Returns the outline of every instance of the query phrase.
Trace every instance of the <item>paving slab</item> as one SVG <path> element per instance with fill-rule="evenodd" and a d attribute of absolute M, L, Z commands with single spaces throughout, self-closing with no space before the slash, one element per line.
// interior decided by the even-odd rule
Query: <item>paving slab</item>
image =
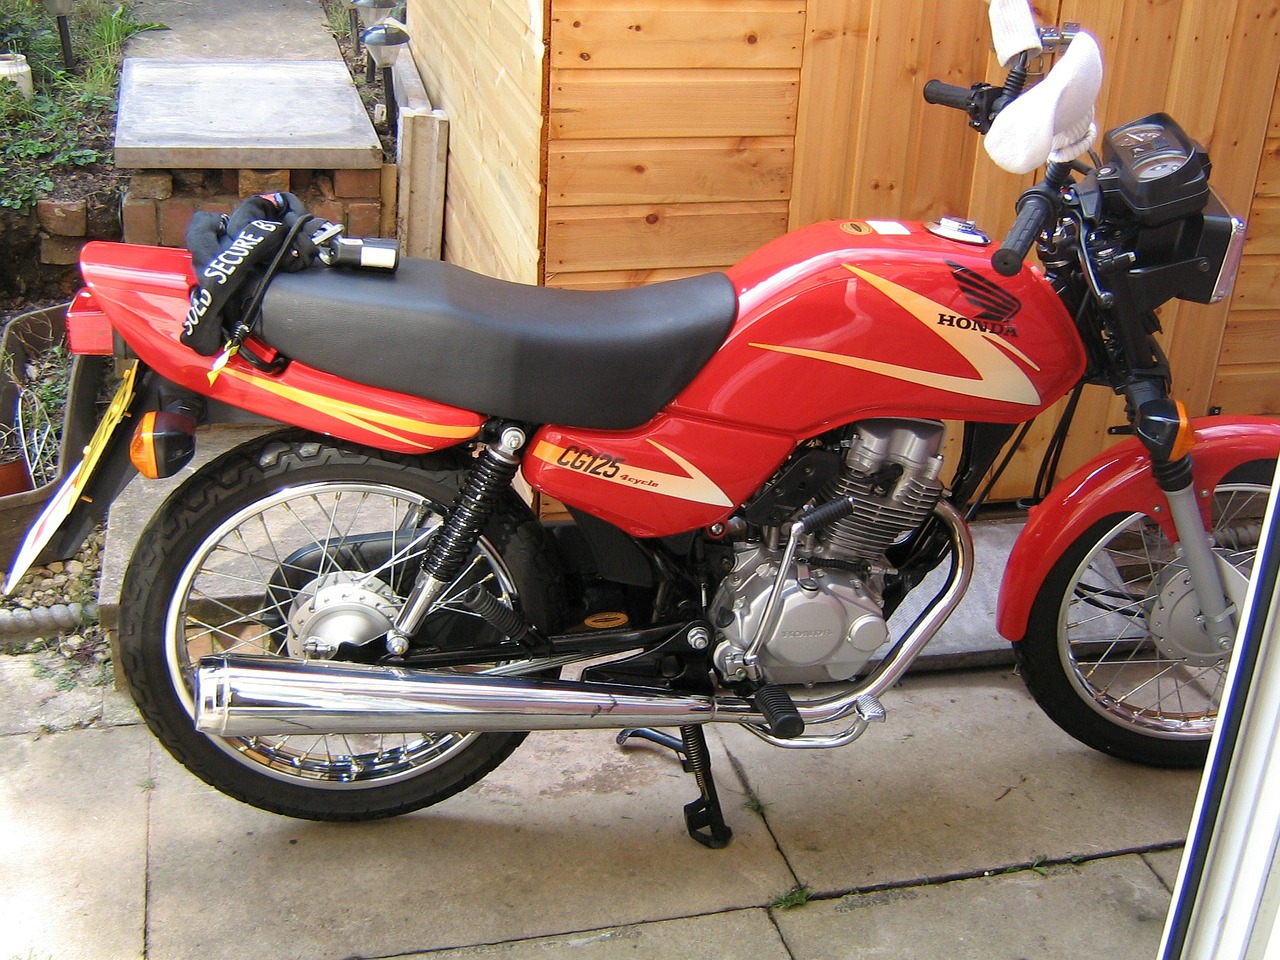
<path fill-rule="evenodd" d="M 364 824 L 315 824 L 269 815 L 216 794 L 166 758 L 158 763 L 151 809 L 148 960 L 243 958 L 249 941 L 255 956 L 329 958 L 385 956 L 543 936 L 762 906 L 795 883 L 762 820 L 745 808 L 745 791 L 722 756 L 718 757 L 721 793 L 734 822 L 735 838 L 728 850 L 709 851 L 686 837 L 681 807 L 696 795 L 696 786 L 671 754 L 645 748 L 621 750 L 608 730 L 580 734 L 534 733 L 505 764 L 475 787 L 433 808 L 396 819 Z"/>
<path fill-rule="evenodd" d="M 1180 848 L 1172 850 L 1147 852 L 1142 855 L 1145 862 L 1160 879 L 1162 883 L 1168 891 L 1172 892 L 1176 885 L 1185 849 Z"/>
<path fill-rule="evenodd" d="M 881 699 L 889 716 L 852 745 L 836 751 L 779 750 L 734 727 L 714 728 L 762 803 L 772 833 L 799 880 L 818 893 L 843 893 L 878 885 L 942 878 L 1029 863 L 1041 855 L 1054 860 L 1177 844 L 1185 839 L 1199 781 L 1199 772 L 1157 770 L 1114 760 L 1079 744 L 1060 731 L 1040 711 L 1016 677 L 1006 671 L 986 670 L 947 675 L 913 675 Z"/>
<path fill-rule="evenodd" d="M 164 24 L 165 29 L 144 32 L 131 39 L 126 49 L 127 56 L 172 59 L 301 59 L 340 60 L 341 55 L 327 25 L 318 0 L 229 0 L 131 0 L 130 11 L 138 21 Z"/>
<path fill-rule="evenodd" d="M 850 896 L 773 914 L 792 956 L 806 960 L 938 960 L 1095 960 L 1100 957 L 1143 958 L 1156 956 L 1170 896 L 1139 856 L 1126 856 L 1080 865 L 1049 868 L 1043 876 L 1035 871 Z"/>
<path fill-rule="evenodd" d="M 138 724 L 141 719 L 128 694 L 116 689 L 107 675 L 102 683 L 95 683 L 85 675 L 77 676 L 56 651 L 44 654 L 0 655 L 0 736 L 19 734 L 40 734 L 91 726 L 113 726 Z"/>
<path fill-rule="evenodd" d="M 0 763 L 6 774 L 0 781 L 0 919 L 0 957 L 56 958 L 60 960 L 124 960 L 143 957 L 151 741 L 144 728 L 123 727 L 40 736 L 0 736 Z"/>
<path fill-rule="evenodd" d="M 244 168 L 293 169 L 372 168 L 382 166 L 381 144 L 342 61 L 242 60 L 162 60 L 127 58 L 122 70 L 115 148 L 116 165 L 135 168 Z"/>
<path fill-rule="evenodd" d="M 912 669 L 919 670 L 939 670 L 1013 664 L 1012 645 L 998 634 L 995 626 L 999 589 L 1010 551 L 1026 523 L 1021 519 L 977 522 L 971 525 L 974 547 L 974 573 L 969 587 L 959 605 L 921 655 Z M 919 613 L 944 585 L 950 565 L 945 561 L 911 592 L 889 620 L 891 637 L 897 638 L 907 631 Z"/>
<path fill-rule="evenodd" d="M 571 950 L 575 960 L 729 960 L 793 960 L 767 912 L 761 908 L 692 918 L 579 932 L 568 936 L 531 939 L 406 956 L 403 960 L 482 960 L 558 960 Z"/>

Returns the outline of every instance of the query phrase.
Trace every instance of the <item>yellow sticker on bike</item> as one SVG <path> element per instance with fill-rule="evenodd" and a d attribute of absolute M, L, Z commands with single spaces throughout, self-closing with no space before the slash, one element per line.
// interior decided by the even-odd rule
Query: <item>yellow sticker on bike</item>
<path fill-rule="evenodd" d="M 138 363 L 135 359 L 124 372 L 119 386 L 83 454 L 81 461 L 72 469 L 29 530 L 17 554 L 4 586 L 4 594 L 9 594 L 30 568 L 39 554 L 52 539 L 82 497 L 118 425 L 124 420 L 134 399 Z"/>

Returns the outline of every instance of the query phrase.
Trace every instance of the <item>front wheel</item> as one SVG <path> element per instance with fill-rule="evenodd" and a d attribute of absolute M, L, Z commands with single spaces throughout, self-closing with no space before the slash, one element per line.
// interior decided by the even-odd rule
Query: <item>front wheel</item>
<path fill-rule="evenodd" d="M 1109 515 L 1081 535 L 1054 565 L 1032 608 L 1025 637 L 1012 645 L 1024 680 L 1037 702 L 1061 728 L 1088 746 L 1125 759 L 1154 766 L 1191 767 L 1203 764 L 1218 713 L 1230 654 L 1216 647 L 1198 622 L 1198 608 L 1181 555 L 1149 517 L 1137 513 Z M 1239 610 L 1255 556 L 1275 463 L 1259 460 L 1235 468 L 1213 491 L 1210 534 L 1229 597 Z"/>
<path fill-rule="evenodd" d="M 440 801 L 478 780 L 504 760 L 524 737 L 524 733 L 320 734 L 217 738 L 194 729 L 193 673 L 201 657 L 219 653 L 296 658 L 314 653 L 307 644 L 341 641 L 343 653 L 378 652 L 419 567 L 428 541 L 457 492 L 464 469 L 429 469 L 421 462 L 293 434 L 256 440 L 208 464 L 169 498 L 143 533 L 122 585 L 119 644 L 130 689 L 153 733 L 185 767 L 224 793 L 274 813 L 316 820 L 362 820 L 396 815 Z M 424 623 L 425 642 L 460 649 L 497 642 L 496 632 L 456 602 L 467 589 L 480 584 L 544 629 L 556 618 L 560 593 L 556 566 L 538 521 L 510 491 L 487 522 L 475 553 Z"/>

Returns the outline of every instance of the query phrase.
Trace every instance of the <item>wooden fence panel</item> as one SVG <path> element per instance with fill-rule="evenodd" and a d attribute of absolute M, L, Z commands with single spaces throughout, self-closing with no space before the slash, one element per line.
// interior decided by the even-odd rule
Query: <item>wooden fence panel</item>
<path fill-rule="evenodd" d="M 774 0 L 598 0 L 573 0 L 555 3 L 551 34 L 552 57 L 557 69 L 678 68 L 799 68 L 805 28 L 804 0 L 785 2 Z"/>
<path fill-rule="evenodd" d="M 657 138 L 648 141 L 618 140 L 558 141 L 548 158 L 548 202 L 552 207 L 641 203 L 718 202 L 788 199 L 794 154 L 791 137 L 741 138 Z"/>
<path fill-rule="evenodd" d="M 787 206 L 785 200 L 763 203 L 640 205 L 613 207 L 567 207 L 550 212 L 547 227 L 547 270 L 555 272 L 699 267 L 708 268 L 732 262 L 786 230 Z"/>
<path fill-rule="evenodd" d="M 794 70 L 671 70 L 562 71 L 552 79 L 549 124 L 553 150 L 557 140 L 627 138 L 785 136 L 794 134 L 798 81 Z"/>
<path fill-rule="evenodd" d="M 553 5 L 548 116 L 546 224 L 546 282 L 587 288 L 617 286 L 630 277 L 652 278 L 655 271 L 723 268 L 787 228 L 806 9 L 803 0 L 572 0 Z"/>

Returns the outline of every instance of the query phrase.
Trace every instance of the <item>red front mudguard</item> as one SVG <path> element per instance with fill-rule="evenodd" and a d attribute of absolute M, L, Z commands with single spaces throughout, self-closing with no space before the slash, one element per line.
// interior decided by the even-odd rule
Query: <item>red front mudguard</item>
<path fill-rule="evenodd" d="M 1024 637 L 1032 604 L 1056 561 L 1085 530 L 1106 516 L 1119 513 L 1142 513 L 1156 521 L 1172 543 L 1178 540 L 1170 519 L 1167 501 L 1151 473 L 1149 456 L 1138 440 L 1131 438 L 1106 450 L 1061 482 L 1042 503 L 1031 510 L 1027 525 L 1015 544 L 1003 577 L 998 604 L 997 626 L 1001 635 L 1014 642 Z M 1196 491 L 1213 489 L 1232 469 L 1254 460 L 1275 460 L 1280 453 L 1280 421 L 1259 417 L 1218 417 L 1193 420 L 1197 441 L 1192 453 Z M 1207 522 L 1210 497 L 1199 498 Z"/>

